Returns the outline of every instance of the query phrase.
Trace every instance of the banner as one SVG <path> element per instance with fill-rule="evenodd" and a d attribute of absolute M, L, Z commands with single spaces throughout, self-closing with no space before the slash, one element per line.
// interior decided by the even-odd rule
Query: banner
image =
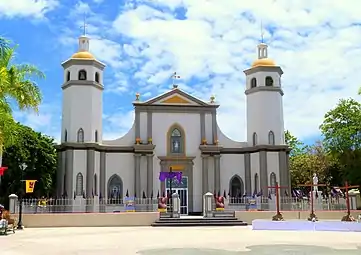
<path fill-rule="evenodd" d="M 135 212 L 135 198 L 133 197 L 125 197 L 124 200 L 125 208 L 126 212 Z"/>
<path fill-rule="evenodd" d="M 35 185 L 35 184 L 37 180 L 27 180 L 25 181 L 26 183 L 26 193 L 33 193 Z"/>

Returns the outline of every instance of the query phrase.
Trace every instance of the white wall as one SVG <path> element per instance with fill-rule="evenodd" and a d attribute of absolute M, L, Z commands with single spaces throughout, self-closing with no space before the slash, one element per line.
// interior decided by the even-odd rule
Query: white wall
<path fill-rule="evenodd" d="M 234 175 L 238 175 L 242 179 L 245 190 L 245 178 L 244 159 L 244 155 L 242 154 L 234 155 L 226 154 L 221 156 L 221 191 L 223 196 L 223 191 L 226 190 L 226 194 L 228 194 L 229 190 L 229 186 L 230 180 Z"/>
<path fill-rule="evenodd" d="M 267 164 L 268 178 L 269 184 L 271 183 L 270 180 L 270 175 L 273 171 L 276 175 L 276 179 L 278 183 L 279 181 L 279 157 L 278 152 L 267 152 Z"/>
<path fill-rule="evenodd" d="M 210 114 L 205 114 L 205 127 L 206 137 L 207 143 L 212 144 L 213 144 L 214 140 L 213 142 L 212 131 L 212 115 Z"/>
<path fill-rule="evenodd" d="M 108 189 L 107 185 L 110 177 L 116 174 L 122 179 L 123 185 L 123 195 L 125 195 L 127 190 L 128 190 L 130 196 L 134 195 L 134 158 L 133 153 L 107 153 L 106 156 L 106 197 L 108 194 Z"/>
<path fill-rule="evenodd" d="M 139 122 L 140 128 L 140 136 L 141 140 L 143 143 L 147 143 L 148 138 L 147 135 L 147 113 L 145 112 L 141 112 L 140 115 L 140 124 Z"/>
<path fill-rule="evenodd" d="M 77 178 L 76 178 L 78 173 L 81 173 L 83 176 L 83 188 L 82 192 L 86 192 L 86 180 L 87 160 L 87 151 L 85 150 L 74 150 L 73 153 L 74 153 L 73 160 L 73 189 L 75 189 L 71 191 L 67 191 L 69 197 L 72 197 L 74 193 L 74 191 L 76 191 Z"/>

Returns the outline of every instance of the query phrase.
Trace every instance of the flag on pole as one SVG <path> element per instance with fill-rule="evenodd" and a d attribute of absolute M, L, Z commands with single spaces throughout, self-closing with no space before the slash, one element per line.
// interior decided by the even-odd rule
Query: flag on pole
<path fill-rule="evenodd" d="M 26 193 L 33 193 L 35 185 L 35 182 L 38 180 L 26 180 Z"/>
<path fill-rule="evenodd" d="M 6 169 L 7 171 L 8 167 L 0 167 L 0 176 L 3 176 L 5 171 Z M 0 165 L 1 165 L 1 164 L 0 163 Z"/>
<path fill-rule="evenodd" d="M 269 191 L 268 195 L 268 199 L 272 200 L 271 192 Z"/>

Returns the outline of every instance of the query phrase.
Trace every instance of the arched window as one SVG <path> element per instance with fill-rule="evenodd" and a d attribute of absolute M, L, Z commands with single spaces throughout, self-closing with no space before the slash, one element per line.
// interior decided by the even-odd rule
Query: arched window
<path fill-rule="evenodd" d="M 82 128 L 80 128 L 77 133 L 77 142 L 84 142 L 84 132 Z"/>
<path fill-rule="evenodd" d="M 99 74 L 97 71 L 95 74 L 95 82 L 99 83 L 100 78 L 99 80 Z"/>
<path fill-rule="evenodd" d="M 268 138 L 268 143 L 271 145 L 275 145 L 275 137 L 273 131 L 269 131 Z"/>
<path fill-rule="evenodd" d="M 87 80 L 87 74 L 85 70 L 80 70 L 78 74 L 78 80 Z"/>
<path fill-rule="evenodd" d="M 122 203 L 123 195 L 123 184 L 122 179 L 116 174 L 109 178 L 108 185 L 108 202 L 111 204 L 118 204 Z"/>
<path fill-rule="evenodd" d="M 83 177 L 82 173 L 78 173 L 76 177 L 76 194 L 77 196 L 81 196 L 83 193 Z"/>
<path fill-rule="evenodd" d="M 67 71 L 67 76 L 66 80 L 67 82 L 70 81 L 70 71 Z"/>
<path fill-rule="evenodd" d="M 64 135 L 64 142 L 67 142 L 67 134 L 68 136 L 67 131 L 65 128 Z"/>
<path fill-rule="evenodd" d="M 242 198 L 244 194 L 244 185 L 242 180 L 238 175 L 234 175 L 231 179 L 230 182 L 229 193 L 231 198 L 238 199 L 242 199 Z M 233 203 L 240 203 L 240 201 L 233 201 Z"/>
<path fill-rule="evenodd" d="M 265 78 L 265 85 L 268 86 L 273 86 L 273 84 L 274 82 L 272 77 L 268 76 Z"/>
<path fill-rule="evenodd" d="M 98 131 L 96 129 L 95 134 L 95 142 L 98 142 Z"/>
<path fill-rule="evenodd" d="M 176 127 L 176 128 L 171 129 L 170 138 L 170 152 L 173 153 L 177 154 L 185 152 L 184 151 L 184 135 L 180 129 L 181 128 Z"/>
<path fill-rule="evenodd" d="M 256 78 L 252 78 L 251 81 L 251 88 L 253 88 L 257 87 L 257 82 Z"/>
<path fill-rule="evenodd" d="M 270 185 L 271 187 L 275 187 L 276 185 L 276 175 L 273 171 L 270 175 Z M 276 189 L 275 188 L 271 188 L 271 194 L 275 194 L 276 193 Z"/>
<path fill-rule="evenodd" d="M 256 195 L 259 191 L 259 180 L 258 173 L 256 173 L 254 177 L 254 192 Z"/>
<path fill-rule="evenodd" d="M 98 195 L 98 191 L 97 186 L 98 188 L 97 178 L 97 174 L 94 174 L 94 189 L 93 187 L 94 195 L 98 196 L 96 195 Z"/>
<path fill-rule="evenodd" d="M 256 146 L 258 142 L 257 140 L 258 138 L 257 139 L 257 134 L 258 133 L 254 132 L 252 138 L 253 146 Z"/>

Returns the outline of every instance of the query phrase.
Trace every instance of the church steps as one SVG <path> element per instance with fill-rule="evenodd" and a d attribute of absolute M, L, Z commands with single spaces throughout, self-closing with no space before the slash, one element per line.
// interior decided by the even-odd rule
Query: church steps
<path fill-rule="evenodd" d="M 247 223 L 232 217 L 226 218 L 228 217 L 220 218 L 222 217 L 216 218 L 192 218 L 164 219 L 160 219 L 153 223 L 152 226 L 155 227 L 181 227 L 202 226 L 247 226 Z"/>

